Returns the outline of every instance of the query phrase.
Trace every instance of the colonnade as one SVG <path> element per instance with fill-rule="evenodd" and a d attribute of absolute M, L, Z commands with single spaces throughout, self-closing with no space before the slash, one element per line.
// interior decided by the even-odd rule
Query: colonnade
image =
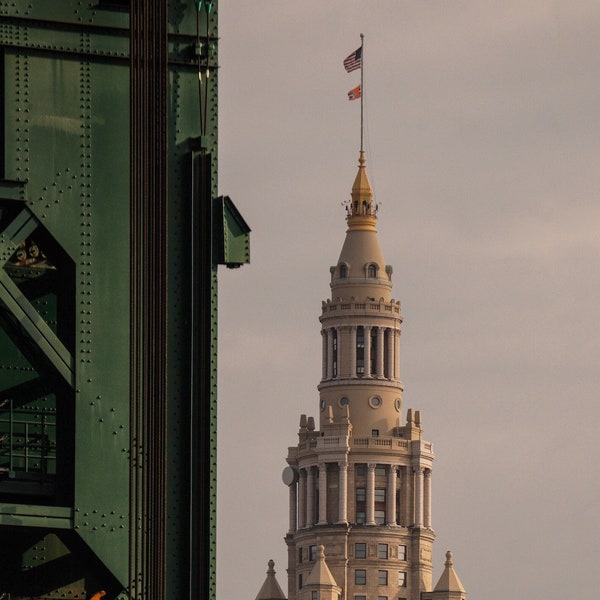
<path fill-rule="evenodd" d="M 363 373 L 358 371 L 357 363 L 357 330 L 359 326 L 353 325 L 322 328 L 322 380 L 336 378 L 340 373 L 340 366 L 345 358 L 345 352 L 349 350 L 349 372 L 340 374 L 351 378 L 362 377 L 385 378 L 395 380 L 399 379 L 400 330 L 394 327 L 374 326 L 367 325 L 362 326 L 364 343 Z M 371 339 L 373 330 L 376 332 L 376 357 L 371 357 Z M 346 339 L 344 344 L 340 344 L 343 334 Z M 373 361 L 376 367 L 372 370 L 371 365 Z"/>
<path fill-rule="evenodd" d="M 386 488 L 385 524 L 431 528 L 431 469 L 420 466 L 413 467 L 394 465 L 386 465 Z M 320 462 L 300 469 L 297 482 L 289 486 L 289 532 L 318 525 L 325 525 L 331 522 L 327 517 L 327 463 Z M 339 461 L 338 466 L 338 507 L 336 524 L 346 524 L 348 520 L 348 463 Z M 377 525 L 375 514 L 376 464 L 370 463 L 366 465 L 366 480 L 365 525 Z M 398 519 L 397 500 L 397 479 L 400 479 L 400 501 L 403 509 Z M 315 512 L 316 506 L 317 480 L 318 482 L 318 521 Z"/>

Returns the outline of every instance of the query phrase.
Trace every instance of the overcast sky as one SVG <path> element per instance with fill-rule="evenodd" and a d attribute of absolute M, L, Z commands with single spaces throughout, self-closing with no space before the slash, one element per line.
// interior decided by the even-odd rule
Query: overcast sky
<path fill-rule="evenodd" d="M 318 416 L 318 385 L 321 373 L 320 305 L 329 295 L 329 266 L 337 262 L 345 234 L 344 208 L 356 173 L 360 136 L 360 102 L 348 102 L 346 93 L 360 82 L 359 70 L 347 75 L 341 61 L 365 40 L 365 100 L 367 168 L 380 207 L 378 229 L 386 262 L 394 266 L 394 297 L 402 302 L 401 373 L 405 386 L 404 405 L 421 411 L 425 438 L 433 443 L 436 455 L 433 474 L 434 582 L 439 577 L 448 548 L 470 600 L 597 598 L 600 587 L 600 488 L 598 462 L 600 379 L 600 2 L 593 0 L 436 0 L 319 1 L 260 0 L 220 2 L 220 194 L 229 194 L 251 227 L 251 264 L 234 271 L 220 270 L 219 307 L 218 598 L 253 600 L 264 579 L 268 560 L 273 557 L 280 585 L 287 590 L 285 533 L 288 525 L 288 493 L 280 477 L 288 447 L 296 444 L 300 413 Z"/>

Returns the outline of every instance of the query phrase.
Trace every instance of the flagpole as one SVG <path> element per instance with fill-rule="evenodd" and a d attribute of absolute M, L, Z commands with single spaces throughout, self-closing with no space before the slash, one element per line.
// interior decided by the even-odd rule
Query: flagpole
<path fill-rule="evenodd" d="M 363 76 L 364 62 L 364 36 L 361 32 L 360 36 L 361 40 L 361 84 L 360 89 L 361 111 L 361 120 L 360 143 L 360 150 L 362 155 L 363 149 L 363 126 L 364 122 L 363 117 L 363 110 L 364 88 L 364 80 Z"/>

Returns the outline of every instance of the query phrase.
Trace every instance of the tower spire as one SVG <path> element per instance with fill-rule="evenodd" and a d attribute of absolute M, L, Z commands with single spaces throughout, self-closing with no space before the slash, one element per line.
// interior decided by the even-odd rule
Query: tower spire
<path fill-rule="evenodd" d="M 352 187 L 351 198 L 351 204 L 348 211 L 347 222 L 348 220 L 349 230 L 375 230 L 376 216 L 376 211 L 373 206 L 373 193 L 366 169 L 365 150 L 361 150 L 359 156 L 359 165 L 357 174 Z"/>

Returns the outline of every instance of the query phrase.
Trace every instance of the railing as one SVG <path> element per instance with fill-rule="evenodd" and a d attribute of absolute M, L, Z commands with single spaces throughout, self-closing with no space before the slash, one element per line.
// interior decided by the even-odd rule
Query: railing
<path fill-rule="evenodd" d="M 7 411 L 0 413 L 0 471 L 8 472 L 11 477 L 18 476 L 18 473 L 26 473 L 30 475 L 52 475 L 56 473 L 56 424 L 55 413 L 32 408 L 22 408 L 14 409 L 11 400 Z"/>
<path fill-rule="evenodd" d="M 408 449 L 408 440 L 399 440 L 395 438 L 375 437 L 365 437 L 363 438 L 352 438 L 350 445 L 368 447 L 377 447 L 397 448 Z M 430 448 L 431 444 L 429 444 Z"/>
<path fill-rule="evenodd" d="M 393 301 L 390 303 L 381 302 L 361 303 L 339 303 L 331 302 L 323 303 L 323 312 L 331 312 L 339 310 L 348 310 L 352 309 L 357 310 L 367 310 L 379 312 L 383 310 L 389 312 L 393 312 L 399 315 L 400 309 L 399 303 Z"/>

